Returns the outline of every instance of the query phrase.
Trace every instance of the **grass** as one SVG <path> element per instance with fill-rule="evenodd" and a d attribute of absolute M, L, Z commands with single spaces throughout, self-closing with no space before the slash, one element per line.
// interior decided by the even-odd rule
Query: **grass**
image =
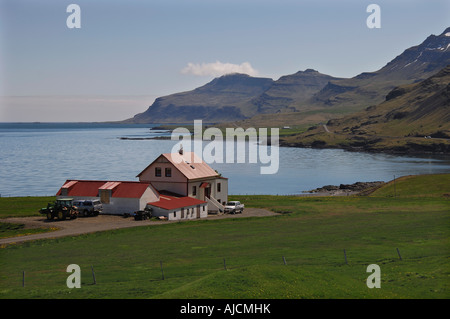
<path fill-rule="evenodd" d="M 368 196 L 329 197 L 267 196 L 232 196 L 232 199 L 241 200 L 249 207 L 260 207 L 286 212 L 278 216 L 213 220 L 201 220 L 107 231 L 73 237 L 37 241 L 3 247 L 0 251 L 0 298 L 181 298 L 185 299 L 208 298 L 256 298 L 260 299 L 343 298 L 450 298 L 450 233 L 449 198 L 443 195 L 450 192 L 447 174 L 410 177 L 396 180 L 396 197 L 391 196 L 391 183 Z M 366 269 L 369 264 L 378 264 L 381 269 L 381 289 L 369 289 L 366 285 L 367 274 Z M 73 262 L 81 267 L 81 289 L 68 289 L 66 267 Z M 93 285 L 91 266 L 94 267 L 97 284 Z M 26 286 L 22 288 L 22 270 L 26 275 Z M 344 259 L 343 249 L 346 250 L 348 265 Z M 161 260 L 165 278 L 161 279 Z M 401 253 L 402 261 L 397 254 L 397 247 Z"/>
<path fill-rule="evenodd" d="M 46 232 L 56 230 L 56 228 L 25 228 L 25 224 L 9 223 L 0 222 L 0 238 L 4 238 L 20 236 L 24 236 L 33 234 Z"/>
<path fill-rule="evenodd" d="M 40 216 L 39 209 L 45 207 L 47 207 L 47 203 L 55 201 L 56 197 L 52 196 L 47 197 L 0 197 L 0 218 L 17 217 Z"/>
<path fill-rule="evenodd" d="M 51 196 L 49 197 L 6 197 L 0 198 L 0 219 L 12 217 L 19 217 L 40 216 L 39 209 L 47 206 L 47 203 L 52 202 L 57 198 Z M 0 222 L 0 238 L 4 238 L 18 236 L 23 236 L 38 233 L 52 231 L 52 228 L 38 228 L 26 229 L 24 224 L 8 223 Z"/>
<path fill-rule="evenodd" d="M 440 182 L 436 183 L 437 175 L 423 175 L 418 178 L 415 176 L 408 176 L 402 177 L 391 182 L 384 187 L 375 191 L 371 196 L 389 196 L 412 197 L 446 197 L 450 196 L 448 184 L 450 186 L 450 174 L 442 174 L 438 176 Z"/>

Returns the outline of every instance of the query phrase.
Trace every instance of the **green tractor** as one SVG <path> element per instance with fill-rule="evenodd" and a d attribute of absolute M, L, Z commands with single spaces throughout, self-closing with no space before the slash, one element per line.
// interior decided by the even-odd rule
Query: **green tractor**
<path fill-rule="evenodd" d="M 58 220 L 75 219 L 78 217 L 78 210 L 74 207 L 72 203 L 73 199 L 71 198 L 62 198 L 57 200 L 53 203 L 49 203 L 46 208 L 42 208 L 39 212 L 47 217 L 47 220 L 52 220 L 56 218 Z"/>

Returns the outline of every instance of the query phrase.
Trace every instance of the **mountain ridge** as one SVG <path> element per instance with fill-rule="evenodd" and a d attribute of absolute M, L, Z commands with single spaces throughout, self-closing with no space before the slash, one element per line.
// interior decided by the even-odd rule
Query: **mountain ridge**
<path fill-rule="evenodd" d="M 314 112 L 327 114 L 327 119 L 359 111 L 371 105 L 376 105 L 383 102 L 387 94 L 396 87 L 421 81 L 431 76 L 450 63 L 450 27 L 439 35 L 430 35 L 421 44 L 408 48 L 376 72 L 363 72 L 351 78 L 338 78 L 310 69 L 283 76 L 275 81 L 269 78 L 259 78 L 241 74 L 229 74 L 216 78 L 202 86 L 193 90 L 160 97 L 145 111 L 124 122 L 132 123 L 188 123 L 198 118 L 211 123 L 224 123 L 244 120 L 267 114 L 278 114 L 291 113 L 300 119 L 299 112 Z"/>

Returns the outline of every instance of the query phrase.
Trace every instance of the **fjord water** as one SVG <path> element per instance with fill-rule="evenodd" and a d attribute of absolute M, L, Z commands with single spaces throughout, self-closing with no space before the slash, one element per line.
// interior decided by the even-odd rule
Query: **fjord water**
<path fill-rule="evenodd" d="M 137 175 L 162 153 L 170 153 L 178 141 L 149 139 L 147 138 L 164 135 L 171 136 L 167 131 L 150 130 L 153 125 L 82 123 L 0 123 L 0 196 L 33 196 L 54 195 L 67 179 L 109 180 L 124 180 L 137 181 Z M 417 174 L 450 173 L 450 158 L 434 156 L 417 157 L 362 153 L 330 149 L 308 149 L 279 147 L 279 168 L 277 174 L 267 175 L 260 174 L 260 167 L 270 165 L 259 162 L 248 164 L 248 157 L 245 163 L 209 163 L 211 167 L 229 179 L 229 194 L 300 194 L 304 191 L 327 185 L 349 184 L 360 181 L 388 181 L 400 176 Z M 188 149 L 190 145 L 183 145 L 183 149 Z M 204 145 L 210 143 L 205 140 Z M 246 148 L 248 154 L 248 144 Z"/>

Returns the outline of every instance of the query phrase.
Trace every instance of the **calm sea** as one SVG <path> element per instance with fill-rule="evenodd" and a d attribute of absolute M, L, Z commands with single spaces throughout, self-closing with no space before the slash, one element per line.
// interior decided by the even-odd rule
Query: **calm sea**
<path fill-rule="evenodd" d="M 54 195 L 66 179 L 124 180 L 137 181 L 136 176 L 161 153 L 170 153 L 177 141 L 165 140 L 149 140 L 144 138 L 171 134 L 163 131 L 149 130 L 156 125 L 130 125 L 83 123 L 0 123 L 0 196 L 19 196 Z M 304 191 L 327 185 L 349 184 L 359 181 L 388 181 L 404 175 L 432 173 L 450 173 L 450 158 L 428 157 L 414 157 L 348 152 L 341 150 L 324 150 L 280 147 L 279 152 L 279 168 L 277 173 L 272 175 L 260 175 L 260 167 L 269 164 L 255 163 L 211 163 L 210 166 L 229 179 L 229 194 L 300 194 Z M 184 150 L 189 146 L 183 145 Z"/>

